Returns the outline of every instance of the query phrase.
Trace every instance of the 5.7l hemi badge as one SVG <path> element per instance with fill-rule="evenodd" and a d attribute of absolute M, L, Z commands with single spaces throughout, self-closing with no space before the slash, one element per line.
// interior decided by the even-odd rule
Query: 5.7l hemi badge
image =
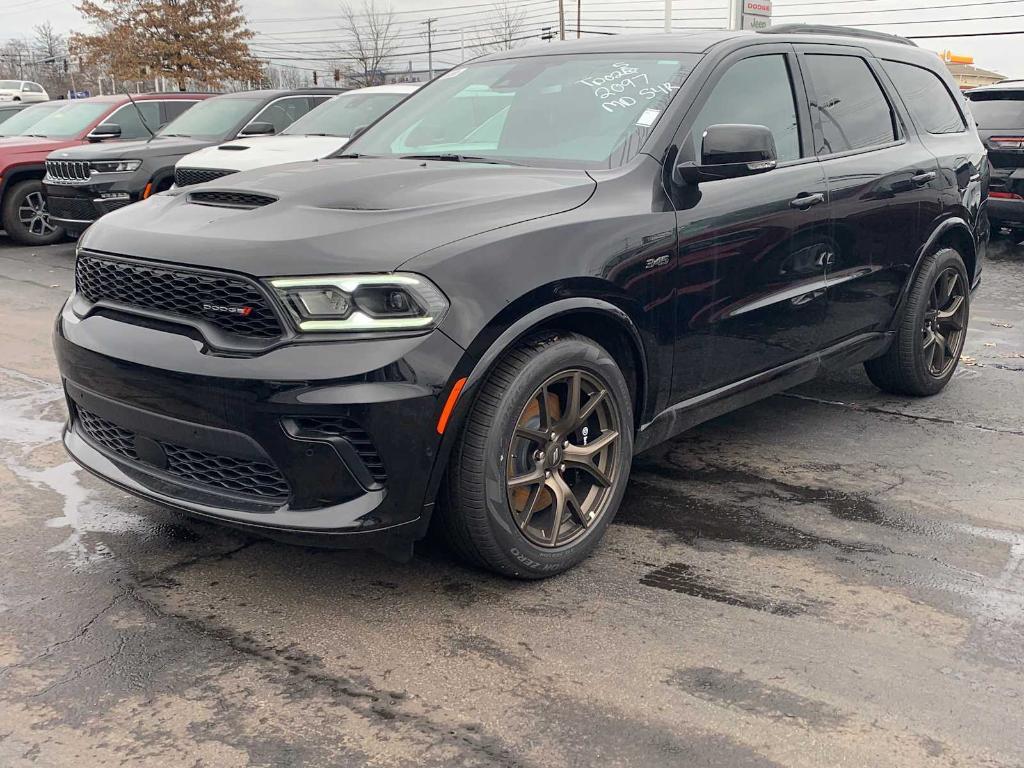
<path fill-rule="evenodd" d="M 248 306 L 237 307 L 233 306 L 215 305 L 205 303 L 201 306 L 204 312 L 213 312 L 239 315 L 244 317 L 250 315 L 252 311 L 252 307 Z"/>

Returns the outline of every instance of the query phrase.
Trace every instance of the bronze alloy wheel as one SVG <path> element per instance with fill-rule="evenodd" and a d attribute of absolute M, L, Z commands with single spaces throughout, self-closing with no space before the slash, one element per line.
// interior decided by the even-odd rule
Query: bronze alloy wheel
<path fill-rule="evenodd" d="M 924 358 L 929 374 L 936 378 L 943 378 L 957 362 L 963 345 L 966 327 L 965 316 L 967 305 L 967 290 L 962 276 L 956 268 L 950 267 L 940 273 L 932 287 L 922 329 L 922 341 Z"/>
<path fill-rule="evenodd" d="M 514 521 L 521 532 L 531 543 L 544 548 L 560 547 L 581 538 L 608 509 L 618 477 L 621 426 L 607 386 L 590 373 L 578 370 L 567 370 L 550 377 L 536 390 L 522 411 L 510 441 L 507 480 L 508 499 Z"/>

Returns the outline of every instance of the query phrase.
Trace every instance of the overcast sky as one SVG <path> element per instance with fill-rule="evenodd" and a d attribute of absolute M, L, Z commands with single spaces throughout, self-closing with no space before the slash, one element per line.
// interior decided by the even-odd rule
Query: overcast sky
<path fill-rule="evenodd" d="M 1024 0 L 968 0 L 962 4 L 952 0 L 837 0 L 823 1 L 775 0 L 773 17 L 775 23 L 804 21 L 865 27 L 907 36 L 1024 30 Z M 332 55 L 338 35 L 337 0 L 243 0 L 243 5 L 257 36 L 253 44 L 256 54 L 308 69 L 322 66 L 313 59 Z M 391 0 L 390 5 L 401 24 L 400 52 L 391 67 L 426 67 L 424 27 L 420 22 L 429 17 L 436 17 L 435 67 L 458 63 L 462 38 L 469 47 L 486 29 L 491 3 L 466 0 Z M 658 34 L 663 26 L 664 0 L 582 0 L 582 30 L 593 33 L 634 31 Z M 1009 36 L 965 37 L 916 40 L 923 47 L 974 56 L 976 65 L 1024 79 L 1024 34 Z M 32 26 L 48 19 L 58 31 L 69 32 L 81 28 L 81 20 L 71 0 L 0 0 L 0 41 L 30 33 Z M 728 5 L 722 0 L 673 0 L 674 27 L 725 27 Z M 540 36 L 542 27 L 557 24 L 557 0 L 509 0 L 511 5 L 522 6 L 526 16 L 522 34 Z M 575 27 L 576 0 L 565 0 L 568 27 Z M 972 20 L 942 23 L 938 20 Z"/>

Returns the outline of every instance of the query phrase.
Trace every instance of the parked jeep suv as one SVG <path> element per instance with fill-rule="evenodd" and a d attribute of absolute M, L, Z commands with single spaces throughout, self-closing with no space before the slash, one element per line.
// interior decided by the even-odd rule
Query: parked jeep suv
<path fill-rule="evenodd" d="M 208 519 L 285 538 L 376 548 L 404 557 L 431 522 L 466 560 L 511 576 L 535 579 L 565 570 L 593 551 L 623 499 L 633 455 L 712 417 L 808 380 L 824 370 L 863 362 L 872 380 L 890 393 L 936 395 L 953 376 L 967 329 L 971 289 L 978 283 L 987 236 L 985 151 L 939 58 L 895 37 L 784 28 L 772 33 L 712 32 L 565 43 L 554 53 L 527 48 L 485 56 L 434 81 L 395 108 L 334 158 L 246 172 L 158 196 L 103 218 L 81 240 L 74 293 L 60 313 L 54 339 L 71 415 L 64 443 L 76 461 L 125 490 Z"/>
<path fill-rule="evenodd" d="M 53 152 L 47 159 L 47 173 L 44 181 L 51 220 L 72 234 L 79 234 L 101 216 L 171 187 L 174 182 L 174 165 L 181 157 L 201 148 L 218 144 L 237 136 L 267 136 L 275 134 L 338 92 L 335 88 L 317 89 L 248 91 L 217 96 L 141 140 L 100 146 L 87 146 Z"/>
<path fill-rule="evenodd" d="M 16 136 L 0 139 L 0 223 L 9 236 L 18 243 L 35 246 L 56 243 L 66 235 L 64 229 L 50 219 L 42 184 L 47 156 L 53 151 L 78 145 L 136 138 L 148 134 L 138 112 L 158 125 L 177 116 L 208 95 L 193 93 L 153 93 L 134 95 L 134 105 L 124 95 L 102 96 L 64 102 L 37 120 L 26 126 Z M 50 108 L 49 104 L 31 106 L 24 114 Z M 117 124 L 116 134 L 107 128 Z M 20 115 L 10 120 L 20 120 Z"/>
<path fill-rule="evenodd" d="M 1024 80 L 1008 80 L 997 84 L 976 88 L 966 93 L 982 139 L 987 147 L 992 170 L 989 210 L 989 217 L 994 227 L 1005 227 L 1024 235 Z"/>

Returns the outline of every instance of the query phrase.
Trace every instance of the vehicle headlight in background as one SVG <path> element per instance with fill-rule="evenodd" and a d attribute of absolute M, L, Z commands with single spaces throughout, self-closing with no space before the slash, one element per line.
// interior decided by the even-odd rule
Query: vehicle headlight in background
<path fill-rule="evenodd" d="M 141 166 L 142 160 L 134 160 L 91 161 L 90 166 L 92 170 L 98 173 L 107 173 L 130 172 L 137 170 Z"/>
<path fill-rule="evenodd" d="M 291 314 L 301 331 L 318 332 L 423 330 L 433 327 L 441 320 L 449 305 L 441 291 L 423 276 L 397 273 L 380 274 L 270 279 L 270 283 Z"/>

